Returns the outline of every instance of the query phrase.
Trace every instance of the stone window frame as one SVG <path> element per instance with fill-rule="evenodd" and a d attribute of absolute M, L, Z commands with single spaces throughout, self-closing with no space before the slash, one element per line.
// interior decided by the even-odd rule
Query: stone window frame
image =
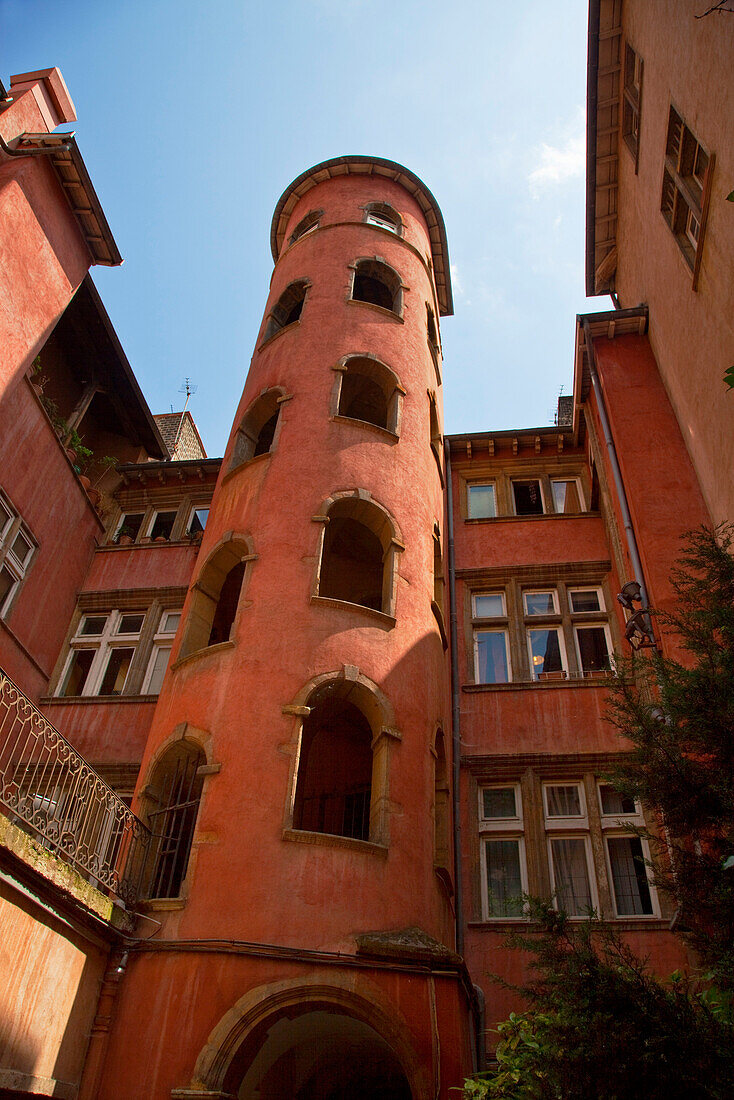
<path fill-rule="evenodd" d="M 153 526 L 155 515 L 159 512 L 176 512 L 176 517 L 167 544 L 187 544 L 198 540 L 198 536 L 193 536 L 188 533 L 188 529 L 194 508 L 209 508 L 212 500 L 214 485 L 205 490 L 192 489 L 182 497 L 177 494 L 174 498 L 171 492 L 165 493 L 159 498 L 156 494 L 151 501 L 146 492 L 146 498 L 140 506 L 132 504 L 118 507 L 108 528 L 106 546 L 119 546 L 123 549 L 143 546 L 154 545 L 149 533 Z M 120 530 L 128 515 L 142 515 L 142 520 L 132 543 L 124 547 L 120 542 Z"/>
<path fill-rule="evenodd" d="M 397 555 L 406 549 L 397 523 L 388 509 L 374 498 L 369 490 L 359 488 L 333 492 L 323 503 L 312 519 L 320 528 L 315 558 L 316 562 L 310 599 L 312 603 L 335 606 L 354 611 L 374 618 L 389 628 L 396 625 L 397 586 L 399 573 Z M 331 508 L 339 501 L 354 501 L 355 519 L 362 523 L 361 516 L 371 516 L 373 522 L 364 523 L 379 539 L 383 548 L 383 611 L 378 611 L 359 604 L 320 595 L 319 589 L 325 539 L 325 534 Z M 379 524 L 373 523 L 379 515 Z"/>
<path fill-rule="evenodd" d="M 478 523 L 543 521 L 549 518 L 574 518 L 596 514 L 585 506 L 590 499 L 588 471 L 578 460 L 562 461 L 552 466 L 547 462 L 541 467 L 536 463 L 521 461 L 501 467 L 484 463 L 477 463 L 472 469 L 458 469 L 458 511 L 464 522 Z M 545 512 L 531 515 L 515 515 L 512 482 L 535 480 L 540 482 Z M 579 500 L 583 507 L 581 511 L 559 513 L 555 511 L 551 482 L 561 480 L 576 480 L 579 484 Z M 474 517 L 469 515 L 469 485 L 494 485 L 496 514 L 492 517 Z"/>
<path fill-rule="evenodd" d="M 295 718 L 290 739 L 285 748 L 291 759 L 282 831 L 283 840 L 356 850 L 386 856 L 390 841 L 390 757 L 397 744 L 402 740 L 402 734 L 395 724 L 394 711 L 389 700 L 376 683 L 362 673 L 357 666 L 344 665 L 341 669 L 318 674 L 302 687 L 291 702 L 282 706 L 283 716 Z M 293 825 L 303 721 L 311 712 L 310 702 L 326 688 L 333 685 L 344 698 L 354 702 L 367 721 L 372 732 L 372 765 L 369 840 L 362 840 L 338 835 L 295 829 Z"/>
<path fill-rule="evenodd" d="M 265 317 L 263 335 L 258 346 L 258 351 L 285 332 L 289 332 L 300 325 L 312 283 L 308 277 L 304 276 L 290 281 Z M 296 287 L 303 288 L 303 297 L 301 301 L 301 308 L 298 318 L 285 324 L 278 316 L 278 312 L 284 309 L 283 303 Z"/>
<path fill-rule="evenodd" d="M 436 392 L 429 388 L 427 392 L 429 407 L 429 422 L 430 446 L 436 465 L 442 490 L 445 486 L 444 469 L 444 442 L 439 413 L 439 404 Z"/>
<path fill-rule="evenodd" d="M 235 433 L 230 457 L 225 476 L 227 478 L 236 471 L 250 465 L 253 461 L 268 458 L 277 448 L 283 424 L 282 405 L 292 399 L 293 395 L 288 393 L 282 384 L 263 388 L 247 407 L 240 420 Z M 260 433 L 267 422 L 276 412 L 278 417 L 272 442 L 268 450 L 259 455 L 254 455 Z"/>
<path fill-rule="evenodd" d="M 289 247 L 319 228 L 320 222 L 324 214 L 324 209 L 316 209 L 308 212 L 304 217 L 300 219 L 289 237 L 288 242 Z"/>
<path fill-rule="evenodd" d="M 697 292 L 716 157 L 714 152 L 709 153 L 684 121 L 683 115 L 671 101 L 669 108 L 663 164 L 660 207 L 662 216 L 677 244 L 680 252 L 692 275 L 692 289 Z M 706 161 L 702 176 L 696 170 L 700 153 Z M 695 236 L 690 229 L 691 223 L 699 226 Z"/>
<path fill-rule="evenodd" d="M 363 205 L 363 223 L 372 227 L 400 238 L 404 237 L 404 223 L 402 217 L 395 207 L 385 201 L 373 201 Z M 381 216 L 394 223 L 394 228 L 374 223 L 369 220 L 371 215 Z"/>
<path fill-rule="evenodd" d="M 250 581 L 253 564 L 257 559 L 252 538 L 248 534 L 229 530 L 223 534 L 198 568 L 189 590 L 189 599 L 180 625 L 181 639 L 174 663 L 168 667 L 175 671 L 183 662 L 220 652 L 235 647 L 242 611 L 249 605 L 245 598 Z M 230 630 L 230 639 L 213 645 L 201 642 L 205 636 L 208 640 L 224 581 L 234 567 L 241 561 L 245 566 L 239 593 L 237 608 Z"/>
<path fill-rule="evenodd" d="M 499 920 L 523 920 L 523 917 L 508 917 L 504 915 L 492 915 L 489 911 L 489 897 L 487 877 L 486 854 L 486 846 L 493 841 L 508 841 L 517 843 L 518 857 L 522 894 L 528 894 L 528 878 L 524 826 L 522 794 L 519 783 L 487 783 L 477 787 L 478 805 L 479 860 L 481 912 L 482 920 L 493 923 Z M 483 791 L 509 788 L 514 790 L 516 813 L 514 817 L 502 818 L 492 818 L 484 816 L 484 806 Z"/>
<path fill-rule="evenodd" d="M 470 834 L 469 853 L 472 866 L 470 927 L 488 926 L 499 930 L 528 923 L 528 916 L 494 917 L 487 916 L 483 842 L 487 835 L 522 837 L 529 896 L 551 897 L 552 874 L 549 842 L 551 837 L 585 837 L 590 885 L 598 917 L 618 928 L 639 929 L 646 926 L 665 931 L 675 908 L 657 892 L 648 873 L 648 880 L 653 910 L 652 914 L 618 915 L 606 839 L 615 836 L 634 836 L 635 827 L 645 823 L 646 815 L 638 803 L 634 821 L 630 815 L 603 815 L 601 811 L 600 788 L 607 783 L 604 776 L 619 759 L 619 755 L 604 754 L 544 755 L 519 754 L 515 756 L 479 756 L 467 763 L 470 805 L 477 806 L 476 826 Z M 584 816 L 573 820 L 559 819 L 549 826 L 545 813 L 544 789 L 549 784 L 580 785 L 584 799 Z M 482 820 L 481 803 L 483 789 L 513 787 L 520 791 L 521 819 L 489 824 Z M 649 859 L 649 845 L 643 843 L 643 854 Z M 575 922 L 586 918 L 581 915 L 568 918 Z M 647 820 L 654 828 L 654 819 L 647 814 Z"/>
<path fill-rule="evenodd" d="M 635 175 L 638 175 L 639 159 L 640 131 L 644 64 L 638 52 L 626 40 L 624 52 L 624 65 L 621 112 L 622 120 L 622 137 L 633 159 Z"/>
<path fill-rule="evenodd" d="M 435 520 L 433 527 L 432 537 L 433 551 L 433 598 L 431 602 L 431 609 L 438 625 L 444 650 L 448 649 L 448 638 L 445 625 L 446 615 L 447 591 L 440 524 Z"/>
<path fill-rule="evenodd" d="M 441 370 L 442 352 L 440 340 L 440 331 L 436 312 L 430 303 L 426 300 L 426 334 L 427 342 L 436 375 L 437 386 L 442 386 L 442 381 Z"/>
<path fill-rule="evenodd" d="M 403 280 L 398 270 L 381 255 L 356 257 L 352 262 L 347 265 L 350 272 L 350 276 L 347 291 L 347 302 L 354 305 L 378 311 L 381 315 L 391 318 L 400 323 L 404 323 L 404 310 L 405 294 L 410 288 Z M 354 283 L 360 265 L 378 265 L 387 269 L 392 274 L 395 287 L 393 294 L 393 307 L 389 309 L 378 304 L 354 298 Z"/>
<path fill-rule="evenodd" d="M 329 413 L 331 419 L 363 427 L 388 435 L 392 441 L 399 439 L 402 424 L 403 402 L 406 392 L 396 372 L 386 363 L 370 352 L 351 352 L 341 357 L 337 363 L 332 366 L 335 376 L 331 393 Z M 375 380 L 382 374 L 388 404 L 387 427 L 383 428 L 370 422 L 346 416 L 339 412 L 343 377 L 349 370 L 349 363 L 353 361 L 363 361 L 373 366 Z M 388 395 L 388 387 L 392 387 Z"/>
<path fill-rule="evenodd" d="M 8 517 L 0 528 L 0 571 L 5 571 L 12 581 L 5 596 L 0 602 L 0 619 L 7 619 L 20 592 L 38 551 L 38 544 L 17 508 L 15 508 L 7 494 L 0 490 L 0 505 Z M 29 551 L 25 558 L 21 561 L 14 551 L 14 546 L 19 537 L 27 544 Z"/>
<path fill-rule="evenodd" d="M 610 562 L 570 563 L 560 566 L 505 567 L 473 571 L 473 575 L 464 578 L 464 629 L 466 670 L 471 678 L 465 686 L 495 691 L 520 686 L 524 688 L 599 683 L 608 677 L 609 671 L 582 672 L 575 630 L 587 626 L 604 626 L 612 667 L 615 649 L 622 649 L 618 622 L 608 609 L 612 608 Z M 503 630 L 507 632 L 510 678 L 507 684 L 478 681 L 475 654 L 475 634 L 483 630 Z M 559 628 L 566 660 L 563 674 L 550 673 L 540 681 L 532 678 L 527 638 L 528 629 L 547 627 Z M 556 609 L 553 613 L 528 615 L 525 608 L 524 592 L 555 591 Z M 506 614 L 502 616 L 481 616 L 475 614 L 474 599 L 475 595 L 503 593 Z M 601 597 L 599 611 L 575 612 L 571 610 L 569 590 L 599 590 Z"/>

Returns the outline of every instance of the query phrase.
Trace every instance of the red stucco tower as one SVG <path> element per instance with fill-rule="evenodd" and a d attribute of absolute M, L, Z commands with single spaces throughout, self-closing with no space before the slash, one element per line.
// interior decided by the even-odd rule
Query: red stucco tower
<path fill-rule="evenodd" d="M 443 1096 L 469 1066 L 469 991 L 454 945 L 450 830 L 448 666 L 443 611 L 443 486 L 439 317 L 452 312 L 446 239 L 441 212 L 424 184 L 402 166 L 372 157 L 343 157 L 319 165 L 299 177 L 283 194 L 273 218 L 274 275 L 255 352 L 231 433 L 192 583 L 140 773 L 139 808 L 155 831 L 170 835 L 172 814 L 183 824 L 181 848 L 156 852 L 147 869 L 159 932 L 131 952 L 99 1096 L 319 1097 L 377 1095 L 403 1100 Z"/>

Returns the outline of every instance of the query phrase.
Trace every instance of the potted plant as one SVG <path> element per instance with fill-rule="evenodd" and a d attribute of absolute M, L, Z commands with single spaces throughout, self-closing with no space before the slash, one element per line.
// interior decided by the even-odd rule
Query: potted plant
<path fill-rule="evenodd" d="M 87 494 L 91 502 L 95 507 L 99 504 L 102 495 L 97 487 L 109 471 L 115 468 L 118 460 L 115 456 L 108 456 L 103 457 L 97 464 L 101 471 L 93 484 L 87 490 Z"/>
<path fill-rule="evenodd" d="M 134 536 L 132 530 L 123 524 L 119 530 L 116 539 L 117 544 L 127 546 L 133 544 L 134 540 Z"/>
<path fill-rule="evenodd" d="M 41 358 L 39 354 L 34 360 L 31 366 L 31 384 L 39 398 L 42 398 L 45 385 L 48 380 L 41 373 Z"/>

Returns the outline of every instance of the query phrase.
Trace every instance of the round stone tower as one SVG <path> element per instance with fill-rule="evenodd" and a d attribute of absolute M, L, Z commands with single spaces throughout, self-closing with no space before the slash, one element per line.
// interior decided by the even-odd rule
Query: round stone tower
<path fill-rule="evenodd" d="M 453 954 L 449 701 L 442 560 L 444 531 L 440 316 L 452 313 L 447 244 L 441 212 L 420 179 L 394 162 L 354 155 L 319 164 L 294 181 L 276 205 L 271 238 L 275 266 L 265 313 L 229 442 L 141 771 L 138 812 L 157 834 L 143 876 L 160 932 L 132 952 L 119 1006 L 129 1042 L 145 999 L 168 1000 L 170 1035 L 159 1044 L 155 1097 L 199 1084 L 205 1095 L 330 1097 L 328 1082 L 358 1063 L 374 1095 L 404 1099 L 443 1095 L 467 1061 L 467 1011 L 461 965 Z M 110 1067 L 125 1074 L 125 1042 L 119 1034 L 111 1040 Z"/>

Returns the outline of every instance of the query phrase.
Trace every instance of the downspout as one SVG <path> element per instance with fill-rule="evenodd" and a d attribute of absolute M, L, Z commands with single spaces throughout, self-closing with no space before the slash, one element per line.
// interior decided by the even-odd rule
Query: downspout
<path fill-rule="evenodd" d="M 640 586 L 641 606 L 644 612 L 649 608 L 649 599 L 644 580 L 644 576 L 622 476 L 607 414 L 606 405 L 596 367 L 596 361 L 589 319 L 583 319 L 583 328 L 587 359 L 592 387 L 596 398 L 600 421 L 608 453 L 621 512 L 627 545 L 635 579 Z M 651 626 L 648 615 L 646 624 L 651 632 Z"/>
<path fill-rule="evenodd" d="M 456 952 L 463 957 L 464 949 L 462 872 L 461 861 L 461 838 L 459 789 L 460 785 L 460 704 L 458 666 L 458 639 L 455 582 L 455 562 L 451 454 L 450 442 L 444 440 L 446 475 L 447 499 L 448 551 L 450 619 L 450 656 L 451 678 L 452 720 L 452 806 L 453 828 L 456 937 Z"/>

